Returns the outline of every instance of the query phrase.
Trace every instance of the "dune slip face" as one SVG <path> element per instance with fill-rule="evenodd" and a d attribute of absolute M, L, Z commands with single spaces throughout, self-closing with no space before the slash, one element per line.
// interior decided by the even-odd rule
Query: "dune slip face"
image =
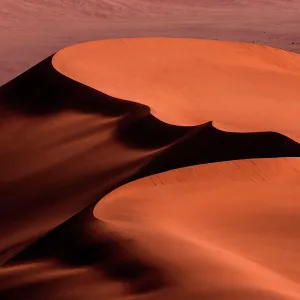
<path fill-rule="evenodd" d="M 0 88 L 0 145 L 0 197 L 0 296 L 4 299 L 200 299 L 295 299 L 299 299 L 298 236 L 299 204 L 299 127 L 296 116 L 299 111 L 299 56 L 282 50 L 240 43 L 216 42 L 204 40 L 151 38 L 111 40 L 74 45 L 58 52 Z"/>

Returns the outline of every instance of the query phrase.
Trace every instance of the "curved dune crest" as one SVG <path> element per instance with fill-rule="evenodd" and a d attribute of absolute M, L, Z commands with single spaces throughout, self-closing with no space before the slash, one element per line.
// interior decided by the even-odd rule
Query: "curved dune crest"
<path fill-rule="evenodd" d="M 240 133 L 247 132 L 247 128 L 240 127 L 242 126 L 237 127 L 231 124 L 224 124 L 222 123 L 212 122 L 212 126 L 217 129 L 224 132 L 229 132 Z M 295 131 L 289 132 L 285 132 L 284 135 L 291 139 L 300 144 L 300 137 L 298 134 L 297 130 Z"/>
<path fill-rule="evenodd" d="M 144 178 L 123 186 L 104 197 L 95 208 L 94 215 L 105 222 L 115 232 L 131 239 L 154 260 L 158 261 L 162 269 L 172 275 L 179 292 L 183 289 L 186 294 L 213 299 L 296 299 L 300 298 L 300 272 L 299 267 L 300 255 L 299 229 L 300 163 L 299 158 L 281 158 L 277 159 L 258 159 L 216 163 L 178 169 Z M 232 291 L 237 291 L 236 296 Z"/>
<path fill-rule="evenodd" d="M 300 126 L 298 120 L 300 113 L 300 55 L 281 50 L 260 45 L 243 43 L 192 39 L 158 38 L 130 38 L 99 41 L 84 43 L 68 47 L 58 52 L 52 60 L 55 68 L 63 74 L 71 78 L 112 96 L 145 104 L 151 108 L 153 114 L 163 121 L 177 125 L 188 126 L 201 124 L 207 121 L 214 121 L 227 127 L 242 128 L 243 132 L 264 131 L 278 132 L 287 135 L 293 131 L 292 139 L 299 140 L 300 134 Z"/>

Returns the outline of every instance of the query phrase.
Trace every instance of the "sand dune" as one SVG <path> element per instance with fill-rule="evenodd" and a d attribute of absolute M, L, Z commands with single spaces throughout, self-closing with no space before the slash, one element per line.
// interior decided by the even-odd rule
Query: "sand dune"
<path fill-rule="evenodd" d="M 4 201 L 1 210 L 1 251 L 7 261 L 7 252 L 12 256 L 26 245 L 41 235 L 62 223 L 74 214 L 95 202 L 103 195 L 122 184 L 134 179 L 175 168 L 196 164 L 226 160 L 265 157 L 299 156 L 300 145 L 287 138 L 274 133 L 239 134 L 225 133 L 213 128 L 210 123 L 191 127 L 180 127 L 163 123 L 150 114 L 149 108 L 143 105 L 110 97 L 61 75 L 51 66 L 51 57 L 4 86 L 0 90 L 2 126 L 1 143 L 1 194 Z M 22 212 L 28 206 L 32 206 L 31 211 L 26 214 Z M 37 213 L 46 210 L 46 214 Z M 13 206 L 6 206 L 9 201 Z"/>
<path fill-rule="evenodd" d="M 145 104 L 151 108 L 152 114 L 164 122 L 184 126 L 190 126 L 212 121 L 219 123 L 219 129 L 231 127 L 240 128 L 243 132 L 264 131 L 279 132 L 294 138 L 300 141 L 300 127 L 298 119 L 300 114 L 299 90 L 300 78 L 300 55 L 273 48 L 253 44 L 187 39 L 181 39 L 145 38 L 143 39 L 120 39 L 79 44 L 59 51 L 53 58 L 54 67 L 63 74 L 71 78 L 112 96 Z M 169 112 L 172 105 L 172 113 Z"/>
<path fill-rule="evenodd" d="M 298 265 L 300 244 L 299 239 L 299 205 L 300 159 L 261 159 L 218 163 L 189 167 L 147 177 L 123 186 L 104 197 L 95 208 L 94 213 L 96 217 L 105 222 L 115 232 L 133 241 L 154 260 L 159 262 L 159 266 L 172 277 L 176 285 L 176 291 L 180 294 L 182 290 L 188 296 L 210 299 L 290 299 L 300 299 L 300 270 Z M 174 299 L 184 299 L 181 295 Z"/>
<path fill-rule="evenodd" d="M 209 299 L 274 299 L 299 299 L 300 287 L 299 283 L 300 275 L 297 263 L 299 259 L 299 203 L 299 158 L 275 158 L 216 163 L 179 169 L 137 180 L 115 190 L 103 198 L 93 210 L 99 221 L 92 217 L 93 208 L 87 209 L 50 233 L 15 259 L 11 265 L 1 270 L 2 294 L 6 299 L 15 299 L 25 292 L 29 299 L 59 299 L 96 299 L 100 297 L 107 299 L 198 299 L 202 297 Z"/>
<path fill-rule="evenodd" d="M 0 111 L 0 300 L 99 300 L 199 300 L 300 300 L 300 237 L 299 233 L 300 155 L 299 101 L 300 67 L 299 16 L 299 0 L 265 0 L 261 1 L 239 0 L 216 1 L 176 0 L 153 1 L 111 0 L 2 0 L 0 4 L 0 86 Z M 170 37 L 144 39 L 138 37 Z M 108 38 L 112 40 L 90 42 Z"/>
<path fill-rule="evenodd" d="M 2 167 L 0 173 L 0 297 L 8 300 L 21 299 L 197 299 L 201 296 L 210 299 L 297 299 L 299 295 L 299 273 L 297 264 L 290 262 L 298 260 L 297 227 L 298 223 L 297 204 L 299 169 L 298 158 L 269 159 L 238 161 L 244 159 L 284 157 L 300 157 L 300 144 L 277 132 L 235 133 L 222 131 L 213 126 L 212 118 L 194 118 L 194 110 L 185 110 L 185 122 L 190 114 L 192 126 L 182 126 L 182 116 L 175 103 L 168 103 L 174 125 L 166 123 L 167 111 L 158 106 L 158 102 L 149 103 L 145 95 L 135 102 L 124 100 L 123 88 L 128 88 L 127 92 L 143 92 L 143 85 L 132 86 L 131 77 L 115 78 L 120 88 L 120 99 L 112 97 L 98 90 L 71 79 L 79 74 L 74 70 L 69 56 L 61 60 L 67 48 L 39 64 L 0 88 L 1 144 L 0 162 Z M 274 66 L 269 56 L 252 58 L 259 66 L 264 65 L 269 72 L 298 78 L 298 65 Z M 104 64 L 101 74 L 98 69 L 89 68 L 105 85 L 116 70 Z M 267 49 L 279 57 L 289 57 L 293 54 Z M 67 68 L 69 78 L 58 72 L 52 64 L 56 67 Z M 156 175 L 162 172 L 198 164 L 202 165 Z M 298 103 L 290 99 L 286 107 L 295 109 Z M 272 115 L 265 115 L 265 123 L 271 125 Z M 286 119 L 282 118 L 282 126 L 292 125 Z M 235 160 L 236 161 L 211 164 L 206 163 Z M 142 191 L 149 197 L 141 200 Z M 196 207 L 187 206 L 188 201 Z M 133 181 L 149 175 L 140 181 Z M 279 247 L 285 242 L 285 249 Z M 265 254 L 271 249 L 272 255 Z"/>

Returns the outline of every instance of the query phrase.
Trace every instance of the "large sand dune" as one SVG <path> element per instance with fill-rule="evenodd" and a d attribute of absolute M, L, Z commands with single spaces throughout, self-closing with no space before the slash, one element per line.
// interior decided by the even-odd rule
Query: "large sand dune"
<path fill-rule="evenodd" d="M 263 46 L 241 43 L 187 39 L 144 38 L 140 39 L 120 39 L 79 44 L 59 51 L 53 58 L 54 67 L 63 74 L 105 93 L 120 98 L 142 103 L 150 107 L 153 114 L 164 122 L 184 126 L 196 125 L 210 121 L 216 122 L 219 129 L 231 127 L 233 131 L 270 131 L 282 133 L 300 142 L 300 125 L 299 121 L 300 109 L 300 55 Z"/>
<path fill-rule="evenodd" d="M 300 144 L 295 141 L 300 135 L 296 120 L 299 72 L 298 56 L 281 50 L 235 43 L 186 40 L 132 39 L 81 44 L 60 51 L 0 88 L 1 143 L 0 162 L 0 298 L 6 300 L 25 299 L 79 299 L 238 299 L 296 300 L 300 297 L 299 276 L 299 167 Z M 175 91 L 184 85 L 188 88 L 190 105 L 185 105 Z M 208 100 L 196 95 L 202 92 L 192 74 L 206 82 Z M 177 50 L 188 51 L 189 56 L 169 51 L 169 43 L 175 43 Z M 247 79 L 257 84 L 255 91 L 250 85 L 251 99 L 247 97 Z M 130 46 L 133 53 L 141 55 L 142 61 L 123 50 Z M 167 67 L 183 70 L 173 78 Z M 159 77 L 150 62 L 167 73 Z M 228 60 L 217 58 L 222 48 Z M 212 111 L 202 114 L 203 109 L 210 104 Z M 240 99 L 235 94 L 236 88 L 242 88 Z M 253 113 L 258 107 L 264 107 L 260 114 Z M 163 93 L 165 89 L 173 98 L 169 99 Z M 164 43 L 168 44 L 159 48 L 162 53 L 153 51 Z M 220 84 L 217 90 L 212 88 L 216 81 Z M 215 74 L 220 80 L 211 82 Z M 176 64 L 166 64 L 175 59 Z"/>

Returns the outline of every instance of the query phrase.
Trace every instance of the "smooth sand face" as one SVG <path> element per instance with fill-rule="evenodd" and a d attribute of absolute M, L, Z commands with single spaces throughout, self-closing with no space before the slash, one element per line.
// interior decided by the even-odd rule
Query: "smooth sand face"
<path fill-rule="evenodd" d="M 75 80 L 115 97 L 142 103 L 150 107 L 153 115 L 165 122 L 185 126 L 196 125 L 212 120 L 217 128 L 236 132 L 272 131 L 284 134 L 297 141 L 300 141 L 300 127 L 299 123 L 300 107 L 300 55 L 281 50 L 252 44 L 190 39 L 151 38 L 147 39 L 118 39 L 85 43 L 72 46 L 59 51 L 53 58 L 53 65 L 61 73 Z"/>
<path fill-rule="evenodd" d="M 178 169 L 144 178 L 121 187 L 104 197 L 95 208 L 94 215 L 101 220 L 105 221 L 112 231 L 134 240 L 144 256 L 148 256 L 165 272 L 169 275 L 174 286 L 166 299 L 192 299 L 268 299 L 300 299 L 300 248 L 299 233 L 300 221 L 299 217 L 300 205 L 298 200 L 300 196 L 300 160 L 296 158 L 260 159 L 216 163 Z"/>

